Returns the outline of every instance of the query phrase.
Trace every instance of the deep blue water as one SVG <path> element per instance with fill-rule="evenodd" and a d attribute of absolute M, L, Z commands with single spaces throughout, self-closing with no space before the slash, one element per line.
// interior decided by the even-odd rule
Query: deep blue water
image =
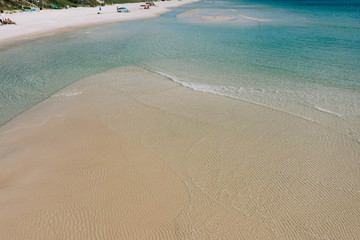
<path fill-rule="evenodd" d="M 0 124 L 4 123 L 26 109 L 47 98 L 60 89 L 82 78 L 120 66 L 136 64 L 170 77 L 171 79 L 195 90 L 214 93 L 262 105 L 317 122 L 360 140 L 360 1 L 287 1 L 283 0 L 261 1 L 232 1 L 204 1 L 183 6 L 155 19 L 107 25 L 85 29 L 23 43 L 0 51 Z"/>

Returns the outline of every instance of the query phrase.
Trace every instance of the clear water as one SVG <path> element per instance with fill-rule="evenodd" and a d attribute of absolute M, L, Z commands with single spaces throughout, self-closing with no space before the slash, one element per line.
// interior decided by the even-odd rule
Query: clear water
<path fill-rule="evenodd" d="M 41 39 L 0 50 L 0 124 L 4 123 L 23 111 L 52 95 L 53 93 L 79 79 L 120 66 L 137 64 L 165 75 L 187 87 L 197 90 L 226 96 L 262 105 L 313 121 L 345 134 L 358 141 L 360 137 L 360 2 L 352 0 L 310 1 L 271 0 L 267 1 L 232 1 L 204 1 L 184 6 L 155 19 L 107 25 L 85 29 Z"/>

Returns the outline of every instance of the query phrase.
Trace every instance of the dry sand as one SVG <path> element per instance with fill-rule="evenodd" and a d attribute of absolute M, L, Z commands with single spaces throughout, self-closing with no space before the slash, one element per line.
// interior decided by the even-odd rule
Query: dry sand
<path fill-rule="evenodd" d="M 197 0 L 183 0 L 181 1 L 173 0 L 171 1 L 165 1 L 155 2 L 156 6 L 150 7 L 150 9 L 144 9 L 139 7 L 142 3 L 133 3 L 109 5 L 101 7 L 101 14 L 97 14 L 99 11 L 99 7 L 92 8 L 86 7 L 75 8 L 56 10 L 45 10 L 38 12 L 23 12 L 12 14 L 5 14 L 5 17 L 10 19 L 17 23 L 14 25 L 6 25 L 0 26 L 0 44 L 5 44 L 13 42 L 16 40 L 28 39 L 76 29 L 91 26 L 117 22 L 136 20 L 155 17 L 167 12 L 173 7 L 177 7 L 189 3 L 199 1 Z M 116 6 L 129 8 L 130 12 L 126 13 L 117 13 Z"/>
<path fill-rule="evenodd" d="M 248 239 L 358 239 L 360 235 L 360 145 L 345 136 L 303 119 L 255 105 L 219 96 L 193 91 L 177 84 L 162 76 L 138 67 L 126 67 L 93 76 L 73 84 L 47 100 L 37 105 L 0 128 L 0 235 L 5 239 Z"/>

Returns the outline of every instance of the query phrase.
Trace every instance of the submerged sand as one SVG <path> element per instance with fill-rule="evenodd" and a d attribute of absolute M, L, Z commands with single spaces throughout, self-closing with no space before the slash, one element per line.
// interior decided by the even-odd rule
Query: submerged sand
<path fill-rule="evenodd" d="M 0 128 L 0 235 L 6 239 L 229 239 L 357 239 L 360 235 L 359 221 L 360 217 L 360 145 L 347 137 L 309 121 L 259 106 L 224 97 L 193 91 L 181 86 L 158 74 L 139 67 L 124 67 L 87 78 L 70 86 L 24 113 Z"/>

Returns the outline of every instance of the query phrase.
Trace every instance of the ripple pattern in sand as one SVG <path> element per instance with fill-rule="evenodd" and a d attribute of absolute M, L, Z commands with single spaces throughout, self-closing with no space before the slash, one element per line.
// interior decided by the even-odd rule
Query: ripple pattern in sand
<path fill-rule="evenodd" d="M 229 239 L 357 239 L 360 235 L 359 221 L 360 217 L 360 153 L 359 144 L 348 137 L 332 131 L 315 123 L 273 110 L 228 98 L 194 91 L 180 86 L 155 73 L 136 67 L 126 67 L 92 77 L 73 85 L 77 89 L 88 89 L 81 94 L 70 98 L 82 108 L 74 108 L 72 114 L 61 114 L 59 118 L 44 125 L 31 135 L 30 129 L 27 141 L 36 146 L 42 146 L 48 142 L 63 144 L 63 149 L 52 145 L 36 153 L 15 144 L 0 152 L 6 155 L 18 149 L 19 158 L 29 159 L 29 163 L 18 168 L 6 167 L 12 176 L 2 171 L 1 181 L 5 183 L 0 200 L 4 207 L 0 217 L 2 235 L 9 237 L 17 233 L 37 239 L 49 237 L 65 239 Z M 6 146 L 6 135 L 1 135 L 0 146 Z M 11 186 L 21 186 L 20 194 Z M 4 218 L 11 211 L 12 218 Z M 20 209 L 16 203 L 25 203 Z M 44 158 L 50 154 L 57 157 Z"/>
<path fill-rule="evenodd" d="M 339 134 L 312 122 L 262 107 L 209 94 L 196 92 L 180 87 L 172 87 L 166 80 L 152 82 L 160 90 L 144 92 L 140 89 L 130 94 L 132 103 L 121 115 L 121 124 L 114 120 L 107 119 L 114 130 L 127 134 L 162 156 L 184 182 L 188 188 L 190 199 L 188 205 L 177 218 L 177 235 L 180 239 L 356 239 L 360 233 L 360 228 L 356 225 L 360 217 L 358 200 L 360 187 L 359 144 L 346 136 Z M 118 87 L 124 91 L 128 88 L 119 83 Z M 136 130 L 131 127 L 136 121 Z M 144 120 L 143 113 L 148 117 Z"/>

